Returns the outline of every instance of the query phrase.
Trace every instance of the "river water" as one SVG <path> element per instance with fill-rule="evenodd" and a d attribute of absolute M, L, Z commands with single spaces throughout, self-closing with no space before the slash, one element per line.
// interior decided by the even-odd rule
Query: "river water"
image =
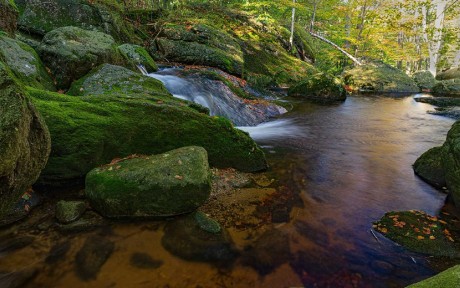
<path fill-rule="evenodd" d="M 419 209 L 435 215 L 444 203 L 445 195 L 429 186 L 414 175 L 411 165 L 426 149 L 442 144 L 453 120 L 428 114 L 431 105 L 415 102 L 413 96 L 351 96 L 343 103 L 331 106 L 323 106 L 301 102 L 292 102 L 294 109 L 276 120 L 254 127 L 244 127 L 265 150 L 270 166 L 267 176 L 275 178 L 277 183 L 300 196 L 286 223 L 269 224 L 289 235 L 289 259 L 266 276 L 237 260 L 233 266 L 225 268 L 206 263 L 186 261 L 171 255 L 160 245 L 163 234 L 161 222 L 111 224 L 109 229 L 94 232 L 65 235 L 36 232 L 38 239 L 30 245 L 9 255 L 0 255 L 0 270 L 8 272 L 32 269 L 33 279 L 24 287 L 403 287 L 435 274 L 428 257 L 410 252 L 372 231 L 372 222 L 378 220 L 386 211 Z M 102 235 L 115 243 L 114 251 L 95 278 L 85 281 L 78 278 L 75 272 L 75 255 L 87 237 L 93 234 Z M 130 263 L 130 256 L 137 252 L 148 253 L 162 264 L 154 269 L 135 268 Z M 67 254 L 51 264 L 45 261 L 50 247 L 61 241 L 70 242 Z M 245 234 L 235 229 L 229 229 L 237 244 L 244 244 L 251 231 Z M 275 249 L 269 253 L 285 250 Z"/>

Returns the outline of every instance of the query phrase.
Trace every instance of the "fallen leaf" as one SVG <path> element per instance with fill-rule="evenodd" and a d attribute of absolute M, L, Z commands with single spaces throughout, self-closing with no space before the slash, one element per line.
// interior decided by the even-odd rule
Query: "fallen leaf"
<path fill-rule="evenodd" d="M 429 237 L 430 240 L 435 240 L 436 238 L 432 235 L 430 236 Z"/>
<path fill-rule="evenodd" d="M 418 241 L 419 240 L 422 240 L 426 238 L 423 236 L 419 236 L 421 235 L 417 236 Z"/>
<path fill-rule="evenodd" d="M 183 176 L 177 175 L 175 175 L 175 178 L 179 180 L 182 180 L 183 178 Z"/>

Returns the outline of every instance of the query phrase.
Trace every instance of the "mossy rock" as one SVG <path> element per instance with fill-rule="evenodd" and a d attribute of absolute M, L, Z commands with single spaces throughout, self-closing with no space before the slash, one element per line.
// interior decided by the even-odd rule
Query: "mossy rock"
<path fill-rule="evenodd" d="M 451 95 L 460 96 L 460 78 L 457 78 L 449 80 L 444 80 L 440 81 L 435 85 L 434 86 L 432 90 L 432 93 L 436 95 Z"/>
<path fill-rule="evenodd" d="M 0 0 L 0 31 L 4 31 L 9 35 L 14 38 L 14 34 L 17 28 L 18 10 L 13 0 Z"/>
<path fill-rule="evenodd" d="M 26 93 L 15 81 L 11 73 L 4 64 L 0 62 L 0 170 L 0 219 L 10 212 L 10 211 L 19 200 L 21 196 L 35 181 L 46 164 L 50 150 L 50 136 L 46 125 L 32 103 L 28 99 Z"/>
<path fill-rule="evenodd" d="M 196 212 L 177 219 L 169 223 L 165 227 L 165 234 L 162 239 L 162 246 L 171 253 L 186 260 L 210 262 L 221 262 L 227 264 L 236 257 L 237 253 L 229 234 L 224 228 L 218 229 L 214 228 L 218 223 L 201 212 Z M 213 224 L 205 224 L 210 222 Z"/>
<path fill-rule="evenodd" d="M 70 182 L 81 180 L 91 169 L 109 162 L 113 159 L 137 153 L 147 155 L 161 153 L 185 146 L 203 146 L 208 152 L 210 165 L 218 167 L 232 167 L 244 171 L 259 171 L 267 168 L 267 164 L 263 153 L 248 134 L 234 128 L 228 120 L 203 114 L 188 106 L 182 101 L 174 98 L 170 95 L 135 94 L 83 96 L 78 97 L 43 91 L 30 88 L 29 92 L 37 108 L 45 118 L 53 139 L 52 152 L 47 166 L 41 176 L 40 184 L 66 185 Z"/>
<path fill-rule="evenodd" d="M 40 89 L 55 91 L 55 87 L 51 79 L 37 54 L 33 48 L 22 42 L 5 36 L 0 36 L 0 61 L 3 61 L 9 68 L 17 79 L 24 85 L 31 86 Z"/>
<path fill-rule="evenodd" d="M 430 71 L 418 71 L 412 75 L 412 78 L 418 87 L 422 90 L 431 90 L 436 83 L 436 81 L 433 75 Z"/>
<path fill-rule="evenodd" d="M 438 97 L 418 97 L 413 99 L 418 102 L 425 103 L 440 107 L 447 107 L 460 106 L 460 98 L 452 97 L 442 97 L 436 96 Z"/>
<path fill-rule="evenodd" d="M 125 44 L 118 46 L 118 50 L 125 59 L 129 65 L 129 68 L 133 70 L 138 71 L 138 66 L 141 65 L 145 68 L 147 72 L 151 73 L 157 71 L 158 68 L 155 62 L 152 58 L 144 48 L 140 46 L 132 44 Z"/>
<path fill-rule="evenodd" d="M 157 39 L 151 43 L 151 54 L 158 59 L 167 59 L 170 61 L 179 62 L 187 64 L 212 66 L 223 70 L 231 74 L 237 75 L 241 75 L 243 67 L 243 55 L 239 43 L 230 35 L 209 25 L 199 24 L 186 26 L 172 23 L 166 25 Z"/>
<path fill-rule="evenodd" d="M 357 66 L 344 72 L 343 76 L 345 84 L 349 86 L 354 90 L 358 92 L 370 92 L 393 93 L 414 93 L 419 92 L 419 88 L 411 78 L 402 71 L 387 64 L 380 62 L 371 62 L 358 66 Z"/>
<path fill-rule="evenodd" d="M 110 35 L 117 41 L 135 43 L 138 41 L 134 36 L 134 29 L 129 22 L 124 21 L 123 12 L 120 7 L 99 1 L 79 0 L 51 0 L 47 1 L 25 0 L 16 0 L 20 13 L 18 24 L 19 28 L 26 33 L 42 36 L 51 31 L 58 28 L 68 26 L 74 26 L 89 30 L 96 30 Z"/>
<path fill-rule="evenodd" d="M 328 103 L 340 101 L 344 101 L 346 98 L 346 92 L 341 82 L 336 78 L 330 75 L 323 73 L 317 73 L 303 80 L 289 89 L 287 94 L 290 96 L 302 98 L 307 99 L 314 102 L 324 103 Z"/>
<path fill-rule="evenodd" d="M 76 27 L 63 27 L 54 30 L 46 34 L 38 48 L 38 52 L 45 65 L 50 69 L 56 80 L 56 85 L 58 89 L 67 89 L 73 81 L 78 79 L 86 74 L 93 68 L 103 63 L 122 63 L 121 57 L 116 49 L 115 42 L 113 38 L 109 35 L 101 32 L 84 30 Z"/>
<path fill-rule="evenodd" d="M 411 210 L 409 211 L 388 212 L 378 221 L 374 223 L 373 228 L 377 231 L 381 233 L 386 237 L 403 246 L 411 251 L 441 257 L 460 258 L 460 248 L 458 231 L 451 225 L 449 220 L 434 216 L 431 216 L 422 211 Z"/>
<path fill-rule="evenodd" d="M 160 95 L 168 98 L 172 97 L 161 82 L 153 78 L 132 71 L 124 67 L 108 64 L 102 64 L 80 79 L 74 82 L 66 94 L 77 96 L 93 95 L 129 95 L 135 94 L 152 95 Z"/>
<path fill-rule="evenodd" d="M 407 288 L 432 288 L 436 287 L 449 288 L 455 288 L 460 287 L 460 264 L 450 268 L 434 276 L 411 285 L 407 286 Z"/>
<path fill-rule="evenodd" d="M 455 205 L 460 212 L 460 121 L 456 121 L 452 126 L 447 135 L 446 140 L 442 147 L 442 154 L 441 158 L 442 164 L 446 177 L 446 181 L 447 187 L 449 191 L 453 198 Z"/>
<path fill-rule="evenodd" d="M 63 224 L 67 224 L 75 221 L 81 217 L 85 211 L 86 209 L 86 204 L 82 201 L 68 201 L 60 200 L 56 205 L 56 217 L 59 222 Z"/>
<path fill-rule="evenodd" d="M 436 78 L 436 80 L 445 80 L 456 79 L 460 78 L 460 68 L 453 68 L 439 73 L 437 73 Z"/>
<path fill-rule="evenodd" d="M 125 218 L 150 217 L 168 217 L 192 212 L 204 203 L 209 198 L 211 186 L 209 164 L 206 150 L 201 147 L 191 146 L 173 150 L 162 154 L 132 158 L 123 160 L 94 169 L 86 175 L 86 188 L 85 193 L 93 208 L 106 217 L 121 217 Z"/>
<path fill-rule="evenodd" d="M 415 173 L 428 183 L 438 188 L 442 188 L 446 186 L 445 173 L 442 164 L 442 147 L 434 147 L 427 151 L 418 158 L 415 162 L 413 166 Z"/>

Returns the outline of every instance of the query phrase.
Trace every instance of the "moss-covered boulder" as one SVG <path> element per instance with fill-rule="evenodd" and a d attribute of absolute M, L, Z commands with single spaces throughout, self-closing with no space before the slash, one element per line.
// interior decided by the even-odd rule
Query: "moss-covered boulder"
<path fill-rule="evenodd" d="M 42 36 L 51 31 L 58 28 L 68 26 L 74 26 L 89 30 L 96 30 L 110 35 L 118 41 L 131 42 L 136 41 L 133 26 L 128 22 L 124 21 L 122 8 L 113 1 L 68 0 L 50 0 L 46 1 L 30 0 L 16 0 L 20 13 L 18 21 L 19 29 L 27 33 Z"/>
<path fill-rule="evenodd" d="M 217 117 L 211 117 L 192 108 L 182 101 L 174 98 L 170 95 L 158 94 L 123 94 L 86 96 L 76 97 L 33 89 L 28 89 L 34 103 L 47 122 L 53 141 L 52 150 L 48 164 L 41 176 L 40 184 L 64 185 L 70 181 L 81 180 L 91 169 L 106 163 L 117 157 L 124 157 L 136 153 L 149 155 L 161 153 L 181 147 L 194 145 L 203 147 L 208 151 L 210 165 L 218 167 L 232 167 L 245 171 L 257 171 L 265 169 L 267 165 L 263 152 L 247 134 L 234 128 L 228 120 Z"/>
<path fill-rule="evenodd" d="M 120 53 L 125 59 L 129 66 L 129 68 L 138 71 L 138 66 L 141 65 L 145 68 L 147 72 L 151 73 L 157 71 L 158 68 L 155 62 L 152 58 L 144 48 L 140 46 L 132 44 L 124 44 L 117 47 Z"/>
<path fill-rule="evenodd" d="M 50 138 L 48 130 L 41 117 L 27 97 L 26 94 L 14 80 L 13 77 L 4 64 L 0 61 L 0 172 L 0 219 L 8 213 L 21 196 L 35 181 L 46 164 L 50 150 Z"/>
<path fill-rule="evenodd" d="M 169 151 L 163 154 L 149 156 L 135 157 L 118 161 L 92 170 L 86 177 L 86 194 L 93 208 L 106 217 L 168 217 L 192 212 L 204 203 L 209 198 L 211 186 L 209 164 L 206 150 L 201 147 L 191 146 Z"/>
<path fill-rule="evenodd" d="M 345 84 L 349 86 L 352 89 L 358 92 L 370 92 L 393 93 L 399 93 L 408 92 L 412 93 L 419 92 L 419 88 L 411 78 L 402 71 L 387 64 L 380 62 L 371 62 L 358 66 L 357 66 L 344 72 L 343 76 Z"/>
<path fill-rule="evenodd" d="M 423 154 L 417 159 L 413 166 L 414 172 L 424 180 L 428 183 L 438 188 L 446 187 L 445 173 L 442 165 L 442 161 L 441 157 L 442 147 L 434 147 Z"/>
<path fill-rule="evenodd" d="M 460 78 L 454 78 L 456 79 L 445 80 L 439 81 L 432 89 L 432 93 L 436 95 L 452 95 L 459 96 L 460 94 Z"/>
<path fill-rule="evenodd" d="M 452 97 L 440 97 L 436 96 L 438 97 L 417 97 L 413 99 L 418 102 L 425 103 L 440 107 L 449 107 L 460 106 L 460 98 Z"/>
<path fill-rule="evenodd" d="M 460 67 L 456 68 L 454 68 L 438 73 L 437 72 L 436 79 L 439 80 L 445 80 L 456 79 L 460 78 Z"/>
<path fill-rule="evenodd" d="M 459 211 L 460 209 L 460 121 L 458 121 L 453 124 L 447 135 L 446 140 L 442 147 L 442 163 L 446 177 L 446 181 L 447 187 L 452 196 L 456 206 Z"/>
<path fill-rule="evenodd" d="M 227 231 L 223 228 L 214 220 L 208 217 L 203 212 L 196 212 L 180 218 L 167 224 L 165 228 L 165 234 L 162 239 L 162 244 L 165 249 L 177 256 L 187 260 L 199 261 L 226 262 L 233 259 L 237 255 L 236 250 Z"/>
<path fill-rule="evenodd" d="M 460 287 L 460 264 L 450 268 L 434 276 L 414 284 L 407 286 L 407 288 L 432 288 L 436 287 L 449 288 L 455 288 Z"/>
<path fill-rule="evenodd" d="M 102 64 L 80 79 L 74 82 L 66 94 L 77 96 L 92 95 L 130 95 L 134 94 L 151 95 L 160 95 L 168 98 L 172 98 L 170 94 L 162 84 L 161 82 L 153 78 L 136 73 L 124 67 L 108 64 Z"/>
<path fill-rule="evenodd" d="M 75 27 L 63 27 L 54 30 L 46 34 L 38 48 L 38 52 L 45 65 L 50 69 L 56 80 L 56 86 L 60 89 L 67 89 L 74 80 L 78 79 L 86 74 L 93 68 L 103 63 L 118 63 L 122 60 L 117 52 L 114 39 L 110 35 L 100 32 L 94 31 L 90 31 Z"/>
<path fill-rule="evenodd" d="M 12 37 L 13 37 L 17 27 L 18 10 L 13 0 L 0 0 L 0 31 L 4 31 L 7 33 Z"/>
<path fill-rule="evenodd" d="M 422 91 L 425 90 L 431 90 L 436 83 L 436 81 L 433 75 L 430 71 L 418 71 L 412 75 L 412 78 L 416 84 Z"/>
<path fill-rule="evenodd" d="M 341 82 L 336 78 L 330 75 L 323 73 L 319 73 L 310 76 L 297 84 L 291 87 L 288 91 L 289 96 L 297 97 L 307 99 L 315 102 L 326 103 L 341 101 L 344 101 L 346 98 L 346 92 Z"/>
<path fill-rule="evenodd" d="M 460 248 L 458 231 L 450 222 L 452 221 L 436 216 L 431 216 L 422 211 L 411 210 L 407 211 L 388 212 L 378 221 L 374 222 L 373 229 L 381 233 L 386 237 L 403 246 L 409 250 L 415 252 L 441 257 L 460 258 Z"/>
<path fill-rule="evenodd" d="M 240 45 L 233 37 L 226 33 L 209 25 L 200 24 L 189 26 L 174 24 L 167 24 L 164 28 L 159 36 L 151 44 L 151 53 L 156 59 L 161 60 L 166 59 L 170 61 L 179 62 L 187 64 L 212 66 L 219 68 L 231 74 L 238 75 L 242 75 L 243 63 L 243 54 Z"/>
<path fill-rule="evenodd" d="M 55 87 L 52 80 L 45 69 L 39 57 L 33 48 L 22 42 L 5 36 L 0 36 L 0 61 L 4 62 L 14 74 L 14 75 L 22 84 L 42 89 L 55 91 Z"/>
<path fill-rule="evenodd" d="M 59 222 L 63 224 L 67 224 L 73 222 L 77 220 L 82 216 L 86 209 L 86 205 L 85 202 L 81 201 L 68 201 L 60 200 L 56 205 L 56 217 Z"/>

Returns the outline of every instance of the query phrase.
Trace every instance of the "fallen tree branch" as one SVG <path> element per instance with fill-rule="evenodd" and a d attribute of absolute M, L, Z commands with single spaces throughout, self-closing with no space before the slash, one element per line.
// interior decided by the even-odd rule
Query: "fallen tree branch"
<path fill-rule="evenodd" d="M 353 61 L 356 65 L 361 66 L 362 64 L 360 61 L 353 56 L 337 45 L 331 41 L 311 31 L 309 31 L 309 34 L 318 39 L 322 40 L 322 41 L 327 43 L 335 48 L 341 52 Z"/>

